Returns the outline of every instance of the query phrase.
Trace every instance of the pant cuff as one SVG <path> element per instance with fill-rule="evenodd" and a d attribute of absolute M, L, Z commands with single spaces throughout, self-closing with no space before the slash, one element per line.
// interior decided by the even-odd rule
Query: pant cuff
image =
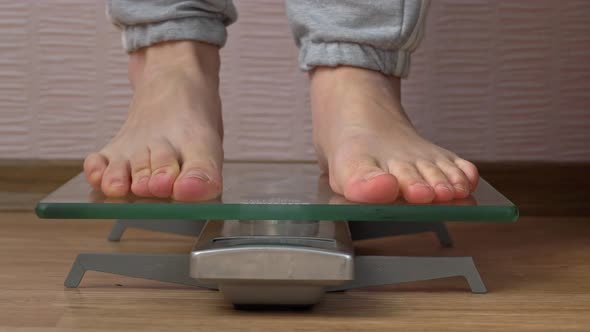
<path fill-rule="evenodd" d="M 143 25 L 130 25 L 124 27 L 123 38 L 123 43 L 124 47 L 127 52 L 132 52 L 140 48 L 150 46 L 156 43 L 168 41 L 189 40 L 197 41 L 212 44 L 221 47 L 226 43 L 227 35 L 225 25 L 218 19 L 202 17 L 197 18 L 190 17 Z"/>
<path fill-rule="evenodd" d="M 336 42 L 317 43 L 304 41 L 300 47 L 299 58 L 299 63 L 302 70 L 308 71 L 318 66 L 326 66 L 333 67 L 341 65 L 353 66 L 378 71 L 386 75 L 391 75 L 405 78 L 409 75 L 410 59 L 410 52 L 402 50 L 385 50 L 366 45 L 352 43 Z"/>

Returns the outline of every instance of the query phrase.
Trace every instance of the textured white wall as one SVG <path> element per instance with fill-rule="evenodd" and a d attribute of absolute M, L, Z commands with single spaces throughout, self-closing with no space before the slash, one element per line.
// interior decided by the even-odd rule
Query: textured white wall
<path fill-rule="evenodd" d="M 414 58 L 411 73 L 403 88 L 405 106 L 419 128 L 427 137 L 469 158 L 480 160 L 535 160 L 590 161 L 590 111 L 590 0 L 503 0 L 437 0 L 432 3 L 426 37 Z M 124 118 L 130 94 L 125 75 L 126 58 L 120 47 L 119 34 L 106 21 L 102 1 L 71 0 L 25 1 L 0 0 L 0 158 L 80 158 L 104 144 L 117 130 Z M 223 93 L 227 131 L 226 156 L 231 159 L 312 159 L 310 118 L 308 112 L 306 76 L 296 69 L 296 50 L 292 42 L 281 1 L 271 0 L 236 1 L 240 11 L 240 21 L 231 27 L 228 45 L 223 51 Z"/>

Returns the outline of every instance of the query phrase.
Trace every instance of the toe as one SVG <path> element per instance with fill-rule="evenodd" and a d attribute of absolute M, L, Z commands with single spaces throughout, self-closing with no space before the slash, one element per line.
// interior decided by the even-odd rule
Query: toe
<path fill-rule="evenodd" d="M 470 195 L 469 189 L 470 187 L 469 180 L 463 171 L 455 164 L 447 160 L 443 160 L 436 163 L 436 164 L 444 173 L 449 181 L 449 183 L 453 186 L 455 194 L 455 198 L 465 198 Z"/>
<path fill-rule="evenodd" d="M 199 146 L 195 145 L 185 145 L 181 152 L 183 162 L 181 172 L 174 184 L 173 193 L 174 199 L 180 201 L 204 201 L 216 198 L 221 194 L 222 188 L 222 184 L 221 167 L 223 160 L 222 142 L 220 140 L 211 142 Z"/>
<path fill-rule="evenodd" d="M 454 162 L 463 172 L 467 177 L 469 181 L 470 187 L 470 192 L 473 192 L 477 186 L 477 185 L 479 181 L 479 173 L 477 167 L 472 163 L 466 160 L 459 158 L 457 158 Z"/>
<path fill-rule="evenodd" d="M 428 161 L 417 161 L 416 164 L 418 170 L 422 176 L 430 186 L 434 189 L 435 195 L 434 201 L 441 202 L 449 201 L 453 199 L 455 195 L 455 191 L 449 182 L 444 172 L 436 165 Z"/>
<path fill-rule="evenodd" d="M 410 203 L 429 203 L 433 201 L 435 197 L 435 191 L 426 181 L 414 165 L 406 162 L 395 162 L 390 163 L 389 168 L 392 173 L 397 179 L 399 183 L 401 191 L 405 200 Z"/>
<path fill-rule="evenodd" d="M 398 192 L 398 184 L 394 176 L 380 168 L 375 160 L 370 157 L 357 156 L 336 165 L 332 168 L 331 173 L 335 175 L 335 181 L 338 183 L 338 187 L 342 189 L 344 196 L 349 200 L 364 203 L 385 203 L 392 202 L 397 198 Z"/>
<path fill-rule="evenodd" d="M 192 160 L 183 163 L 182 170 L 174 185 L 173 192 L 174 199 L 180 201 L 203 201 L 213 199 L 220 195 L 222 186 L 219 168 L 208 162 L 203 162 Z"/>
<path fill-rule="evenodd" d="M 108 161 L 106 157 L 101 154 L 97 153 L 92 153 L 86 157 L 83 168 L 87 180 L 90 185 L 97 189 L 99 189 L 101 186 L 102 179 L 104 172 L 108 165 Z"/>
<path fill-rule="evenodd" d="M 125 196 L 129 192 L 130 186 L 130 172 L 128 162 L 124 159 L 112 159 L 109 163 L 104 173 L 101 185 L 101 189 L 106 196 L 114 198 Z"/>
<path fill-rule="evenodd" d="M 150 145 L 150 162 L 152 173 L 148 183 L 148 187 L 151 194 L 156 197 L 165 198 L 171 197 L 174 183 L 179 173 L 178 155 L 176 151 L 168 141 L 160 141 Z"/>
<path fill-rule="evenodd" d="M 131 178 L 132 179 L 131 186 L 131 191 L 136 195 L 142 197 L 148 197 L 152 196 L 148 186 L 151 174 L 150 159 L 150 155 L 149 151 L 146 147 L 135 154 L 130 158 Z"/>

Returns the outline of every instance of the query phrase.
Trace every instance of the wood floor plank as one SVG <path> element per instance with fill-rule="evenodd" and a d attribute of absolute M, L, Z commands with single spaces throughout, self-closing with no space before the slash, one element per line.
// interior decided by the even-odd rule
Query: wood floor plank
<path fill-rule="evenodd" d="M 0 213 L 0 331 L 152 331 L 161 330 L 184 331 L 293 331 L 420 331 L 424 330 L 475 331 L 499 330 L 512 331 L 554 331 L 558 330 L 587 331 L 590 324 L 590 220 L 586 218 L 556 218 L 526 217 L 513 224 L 451 224 L 450 229 L 457 246 L 451 249 L 440 248 L 431 233 L 357 242 L 358 253 L 400 255 L 472 255 L 491 293 L 483 295 L 470 294 L 464 280 L 457 278 L 384 287 L 328 295 L 326 300 L 309 312 L 275 311 L 252 312 L 236 311 L 216 292 L 93 272 L 89 272 L 79 289 L 64 289 L 63 280 L 76 254 L 81 251 L 118 252 L 187 252 L 193 245 L 193 238 L 130 229 L 120 243 L 108 243 L 105 238 L 113 222 L 82 220 L 40 220 L 30 213 Z"/>

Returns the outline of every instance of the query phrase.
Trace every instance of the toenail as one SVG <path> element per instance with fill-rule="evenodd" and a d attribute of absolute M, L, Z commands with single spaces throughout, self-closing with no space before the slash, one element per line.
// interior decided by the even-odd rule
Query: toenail
<path fill-rule="evenodd" d="M 373 172 L 366 174 L 363 178 L 364 181 L 367 181 L 378 176 L 388 174 L 382 171 L 376 171 L 378 172 Z"/>
<path fill-rule="evenodd" d="M 115 179 L 110 182 L 110 186 L 116 187 L 123 186 L 123 182 L 121 180 Z"/>
<path fill-rule="evenodd" d="M 152 175 L 157 178 L 165 178 L 167 175 L 166 171 L 162 171 L 158 172 L 156 174 Z"/>
<path fill-rule="evenodd" d="M 457 190 L 465 192 L 467 192 L 467 189 L 465 188 L 466 187 L 460 184 L 455 184 L 454 186 Z"/>
<path fill-rule="evenodd" d="M 148 181 L 149 179 L 149 177 L 148 176 L 144 176 L 140 178 L 137 181 L 138 184 L 141 184 Z"/>
<path fill-rule="evenodd" d="M 427 188 L 432 189 L 430 185 L 424 183 L 418 182 L 413 184 L 412 185 L 412 186 L 416 186 L 423 187 Z"/>
<path fill-rule="evenodd" d="M 195 178 L 200 180 L 204 182 L 208 182 L 210 181 L 210 177 L 205 173 L 200 171 L 190 171 L 183 177 L 188 178 Z"/>
<path fill-rule="evenodd" d="M 435 186 L 438 188 L 441 188 L 448 191 L 453 191 L 453 190 L 449 185 L 443 184 L 439 184 Z"/>

